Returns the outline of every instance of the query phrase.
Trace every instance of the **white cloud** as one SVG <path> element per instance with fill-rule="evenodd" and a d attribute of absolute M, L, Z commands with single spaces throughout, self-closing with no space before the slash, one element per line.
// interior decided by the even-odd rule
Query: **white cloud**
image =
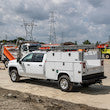
<path fill-rule="evenodd" d="M 51 0 L 55 3 L 58 4 L 66 2 L 66 0 Z"/>
<path fill-rule="evenodd" d="M 33 18 L 37 24 L 37 28 L 36 26 L 33 31 L 33 35 L 37 40 L 41 41 L 48 42 L 49 32 L 49 13 L 52 9 L 53 10 L 57 13 L 55 13 L 56 25 L 55 23 L 56 30 L 56 34 L 58 38 L 59 43 L 61 39 L 61 33 L 64 32 L 64 39 L 70 41 L 74 41 L 78 40 L 78 41 L 82 42 L 87 39 L 93 42 L 97 42 L 95 41 L 100 40 L 103 42 L 105 42 L 110 34 L 109 29 L 110 31 L 110 12 L 109 14 L 110 7 L 109 9 L 110 0 L 100 0 L 51 0 L 5 0 L 1 0 L 0 3 L 0 31 L 1 35 L 0 36 L 5 36 L 6 33 L 10 39 L 14 39 L 17 36 L 25 36 L 25 31 L 23 27 L 21 27 L 23 18 L 28 21 L 31 21 Z"/>

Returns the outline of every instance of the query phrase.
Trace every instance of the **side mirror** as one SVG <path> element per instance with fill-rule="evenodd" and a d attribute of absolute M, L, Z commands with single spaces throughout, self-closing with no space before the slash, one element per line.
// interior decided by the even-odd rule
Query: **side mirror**
<path fill-rule="evenodd" d="M 20 60 L 20 58 L 17 58 L 17 62 L 21 61 Z"/>
<path fill-rule="evenodd" d="M 17 62 L 19 62 L 19 64 L 22 64 L 22 60 L 21 62 L 20 58 L 17 58 Z"/>
<path fill-rule="evenodd" d="M 19 60 L 19 64 L 22 64 L 22 62 L 23 61 Z"/>

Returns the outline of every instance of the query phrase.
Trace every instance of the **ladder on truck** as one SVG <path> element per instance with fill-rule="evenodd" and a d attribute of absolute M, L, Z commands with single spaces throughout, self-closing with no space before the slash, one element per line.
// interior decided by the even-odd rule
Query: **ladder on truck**
<path fill-rule="evenodd" d="M 97 49 L 95 45 L 62 45 L 58 46 L 42 46 L 38 49 L 43 50 L 51 51 L 52 49 L 52 51 L 56 50 L 67 51 L 74 51 L 83 50 L 81 51 L 86 50 L 93 49 Z"/>

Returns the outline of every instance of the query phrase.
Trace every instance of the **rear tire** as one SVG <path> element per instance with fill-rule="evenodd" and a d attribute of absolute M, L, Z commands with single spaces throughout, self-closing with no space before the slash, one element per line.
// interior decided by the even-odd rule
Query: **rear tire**
<path fill-rule="evenodd" d="M 62 75 L 59 79 L 59 88 L 63 91 L 67 92 L 72 90 L 73 86 L 73 83 L 71 83 L 69 77 L 66 75 Z"/>
<path fill-rule="evenodd" d="M 10 77 L 12 81 L 13 82 L 18 82 L 20 80 L 20 76 L 18 74 L 17 70 L 13 69 L 13 71 L 12 69 L 10 73 Z"/>

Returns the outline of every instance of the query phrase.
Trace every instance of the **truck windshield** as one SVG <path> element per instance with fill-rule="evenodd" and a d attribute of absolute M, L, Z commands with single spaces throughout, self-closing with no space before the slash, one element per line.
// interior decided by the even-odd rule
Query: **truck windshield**
<path fill-rule="evenodd" d="M 38 50 L 39 46 L 29 46 L 29 51 L 33 51 Z"/>

